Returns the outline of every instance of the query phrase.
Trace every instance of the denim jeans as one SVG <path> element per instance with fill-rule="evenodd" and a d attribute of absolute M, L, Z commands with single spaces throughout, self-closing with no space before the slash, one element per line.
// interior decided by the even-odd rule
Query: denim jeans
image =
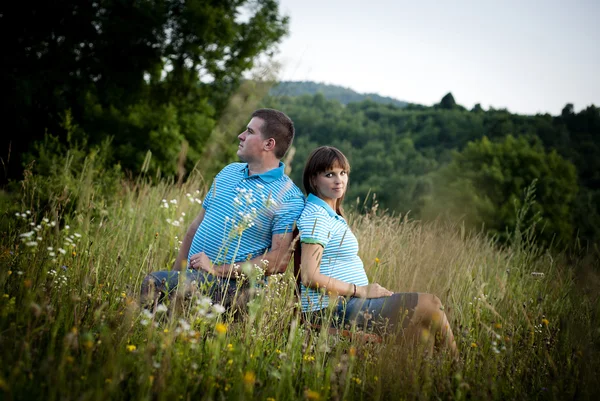
<path fill-rule="evenodd" d="M 367 299 L 355 297 L 339 297 L 337 304 L 333 310 L 332 325 L 336 327 L 349 328 L 354 325 L 359 329 L 373 331 L 380 333 L 380 334 L 394 332 L 400 328 L 404 328 L 408 327 L 418 301 L 419 293 L 395 293 L 389 297 Z M 306 313 L 305 317 L 314 322 L 324 319 L 327 313 L 327 309 Z"/>
<path fill-rule="evenodd" d="M 151 273 L 145 277 L 141 287 L 141 303 L 145 306 L 151 302 L 154 303 L 158 297 L 158 302 L 162 301 L 164 297 L 175 293 L 178 289 L 178 285 L 184 285 L 183 294 L 188 297 L 193 291 L 197 289 L 212 299 L 213 303 L 218 303 L 227 307 L 231 302 L 235 296 L 238 289 L 237 280 L 215 276 L 202 270 L 194 270 L 188 269 L 183 271 L 160 271 Z M 180 275 L 184 275 L 184 278 L 180 280 Z"/>

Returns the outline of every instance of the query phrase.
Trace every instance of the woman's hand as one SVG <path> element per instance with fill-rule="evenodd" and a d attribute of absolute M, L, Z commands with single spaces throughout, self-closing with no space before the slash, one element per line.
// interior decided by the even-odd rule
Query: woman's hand
<path fill-rule="evenodd" d="M 366 298 L 378 298 L 391 296 L 394 293 L 376 283 L 373 283 L 365 286 L 357 286 L 356 293 L 355 297 Z"/>
<path fill-rule="evenodd" d="M 212 263 L 208 257 L 203 251 L 199 253 L 195 254 L 190 257 L 190 268 L 196 270 L 203 270 L 209 273 L 214 274 L 214 270 L 212 266 Z"/>

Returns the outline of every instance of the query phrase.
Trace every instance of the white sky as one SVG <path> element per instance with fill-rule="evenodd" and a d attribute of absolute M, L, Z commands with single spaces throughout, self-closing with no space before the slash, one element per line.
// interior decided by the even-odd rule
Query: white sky
<path fill-rule="evenodd" d="M 280 11 L 290 16 L 290 35 L 283 40 L 278 58 L 284 64 L 279 78 L 283 80 L 307 80 L 345 86 L 359 92 L 372 92 L 419 104 L 431 105 L 438 102 L 447 92 L 451 92 L 458 103 L 468 108 L 479 102 L 486 109 L 490 106 L 522 114 L 549 113 L 557 115 L 567 103 L 573 103 L 577 112 L 591 104 L 600 105 L 600 0 L 548 1 L 487 0 L 423 1 L 389 0 L 280 0 Z"/>

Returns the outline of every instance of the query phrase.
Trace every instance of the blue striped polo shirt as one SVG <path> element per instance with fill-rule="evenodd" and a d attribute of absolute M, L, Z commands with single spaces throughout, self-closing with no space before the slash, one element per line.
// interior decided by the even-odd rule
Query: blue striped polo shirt
<path fill-rule="evenodd" d="M 216 264 L 220 264 L 244 261 L 266 253 L 271 246 L 273 234 L 291 233 L 304 207 L 304 196 L 300 190 L 284 172 L 285 165 L 280 162 L 279 167 L 261 174 L 249 175 L 248 163 L 233 163 L 227 166 L 217 174 L 203 202 L 205 215 L 193 238 L 188 257 L 194 254 L 202 251 Z"/>
<path fill-rule="evenodd" d="M 320 273 L 333 278 L 359 286 L 368 285 L 368 280 L 363 263 L 358 254 L 359 249 L 358 242 L 344 218 L 340 216 L 324 201 L 313 194 L 308 194 L 306 205 L 298 221 L 298 226 L 300 233 L 300 239 L 302 243 L 315 243 L 324 247 L 320 267 Z M 302 311 L 315 311 L 327 307 L 329 303 L 329 296 L 322 294 L 320 290 L 305 287 L 301 284 L 301 299 Z"/>

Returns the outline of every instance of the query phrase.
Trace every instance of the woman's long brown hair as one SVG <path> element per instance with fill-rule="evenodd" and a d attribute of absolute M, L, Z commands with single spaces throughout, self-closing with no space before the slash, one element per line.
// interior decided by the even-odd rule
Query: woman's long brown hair
<path fill-rule="evenodd" d="M 341 151 L 334 147 L 327 146 L 323 146 L 315 149 L 310 155 L 305 165 L 303 176 L 303 184 L 306 194 L 312 194 L 319 197 L 318 189 L 315 184 L 315 178 L 320 174 L 337 167 L 345 170 L 347 174 L 350 172 L 350 165 L 346 157 Z M 342 205 L 346 191 L 343 196 L 336 200 L 335 211 L 340 216 L 344 217 Z"/>

